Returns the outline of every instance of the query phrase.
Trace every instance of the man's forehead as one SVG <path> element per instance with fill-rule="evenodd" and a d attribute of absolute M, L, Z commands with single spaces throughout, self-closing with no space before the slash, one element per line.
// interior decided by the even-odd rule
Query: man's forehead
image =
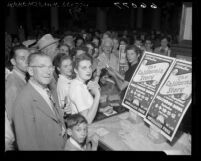
<path fill-rule="evenodd" d="M 49 56 L 45 55 L 41 56 L 36 56 L 32 61 L 32 63 L 36 63 L 37 61 L 37 64 L 41 64 L 50 65 L 52 64 L 51 58 Z"/>
<path fill-rule="evenodd" d="M 17 49 L 16 52 L 17 56 L 23 56 L 21 55 L 25 56 L 23 55 L 29 55 L 29 51 L 26 49 Z"/>

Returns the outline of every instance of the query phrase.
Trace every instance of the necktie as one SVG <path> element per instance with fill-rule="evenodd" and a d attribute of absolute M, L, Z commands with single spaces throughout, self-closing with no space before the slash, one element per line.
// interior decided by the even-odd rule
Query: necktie
<path fill-rule="evenodd" d="M 58 116 L 58 112 L 56 108 L 56 104 L 52 95 L 49 89 L 46 89 L 47 93 L 48 96 L 51 102 L 52 107 L 51 108 L 54 114 L 55 115 L 58 122 L 61 127 L 61 134 L 63 137 L 65 133 L 65 129 L 62 124 L 62 123 L 59 118 L 61 117 Z"/>
<path fill-rule="evenodd" d="M 51 108 L 55 116 L 57 116 L 55 107 L 56 105 L 56 104 L 51 93 L 49 89 L 46 89 L 47 94 L 51 103 Z"/>

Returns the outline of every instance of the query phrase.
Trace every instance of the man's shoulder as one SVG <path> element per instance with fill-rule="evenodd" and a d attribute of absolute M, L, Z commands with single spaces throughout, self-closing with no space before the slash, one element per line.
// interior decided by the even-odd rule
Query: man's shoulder
<path fill-rule="evenodd" d="M 6 85 L 8 87 L 14 85 L 25 84 L 25 82 L 20 78 L 18 77 L 20 76 L 18 76 L 13 72 L 11 73 L 7 76 Z"/>

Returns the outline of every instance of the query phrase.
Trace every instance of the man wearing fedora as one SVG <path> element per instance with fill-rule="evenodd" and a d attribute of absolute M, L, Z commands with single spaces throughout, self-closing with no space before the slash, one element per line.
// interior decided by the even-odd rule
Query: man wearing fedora
<path fill-rule="evenodd" d="M 53 60 L 57 53 L 57 48 L 59 39 L 52 38 L 54 37 L 50 34 L 46 34 L 40 38 L 37 43 L 38 49 L 40 51 L 44 53 L 45 54 L 49 55 L 52 60 Z"/>

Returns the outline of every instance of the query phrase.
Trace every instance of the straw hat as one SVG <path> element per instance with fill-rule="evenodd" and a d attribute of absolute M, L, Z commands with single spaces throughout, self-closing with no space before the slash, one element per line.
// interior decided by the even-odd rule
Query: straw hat
<path fill-rule="evenodd" d="M 42 37 L 42 38 L 38 40 L 37 45 L 39 50 L 42 50 L 47 47 L 59 41 L 59 39 L 52 38 L 54 37 L 50 34 L 47 34 Z"/>

